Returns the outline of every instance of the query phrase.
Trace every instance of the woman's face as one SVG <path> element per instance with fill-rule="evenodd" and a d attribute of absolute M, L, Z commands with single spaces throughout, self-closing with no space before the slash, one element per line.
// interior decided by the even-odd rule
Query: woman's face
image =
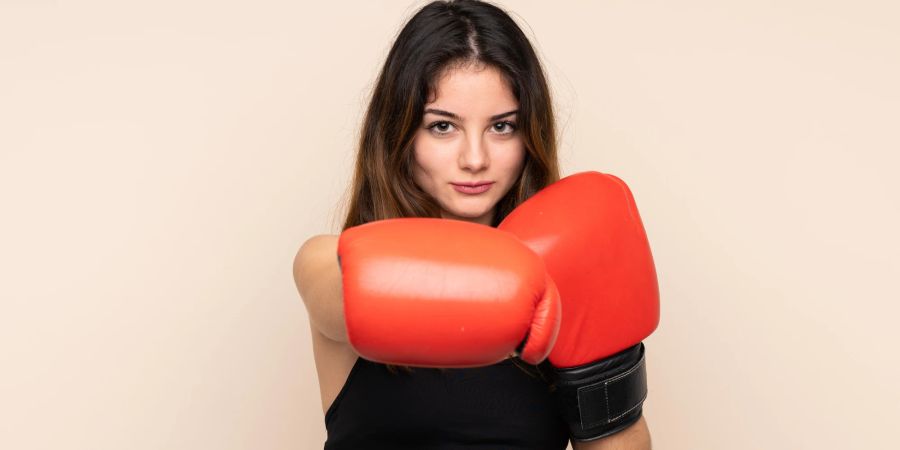
<path fill-rule="evenodd" d="M 469 221 L 489 225 L 493 220 L 495 205 L 508 191 L 520 176 L 525 156 L 523 141 L 516 126 L 518 103 L 498 70 L 491 67 L 479 69 L 469 67 L 449 71 L 440 79 L 425 108 L 422 124 L 414 138 L 414 179 L 417 185 L 437 200 L 442 208 L 442 217 Z M 480 188 L 467 188 L 458 186 L 474 183 L 488 183 Z"/>

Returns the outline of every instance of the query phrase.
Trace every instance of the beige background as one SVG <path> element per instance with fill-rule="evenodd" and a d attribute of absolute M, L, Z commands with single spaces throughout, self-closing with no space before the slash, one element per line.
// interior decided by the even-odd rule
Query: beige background
<path fill-rule="evenodd" d="M 399 27 L 424 2 L 158 1 L 153 2 L 0 0 L 0 394 L 0 449 L 319 449 L 325 437 L 305 311 L 291 279 L 291 257 L 308 236 L 337 230 L 359 120 L 377 71 Z M 533 40 L 550 74 L 561 126 L 563 171 L 601 170 L 622 176 L 635 192 L 655 254 L 662 296 L 662 321 L 648 341 L 650 395 L 644 409 L 656 449 L 896 449 L 896 421 L 900 415 L 898 311 L 900 184 L 894 176 L 900 162 L 900 8 L 891 1 L 682 1 L 548 2 L 503 1 Z"/>

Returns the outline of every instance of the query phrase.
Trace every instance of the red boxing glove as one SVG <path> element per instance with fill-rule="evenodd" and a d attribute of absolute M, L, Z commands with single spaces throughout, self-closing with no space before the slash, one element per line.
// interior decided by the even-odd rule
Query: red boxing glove
<path fill-rule="evenodd" d="M 617 177 L 597 172 L 582 172 L 562 179 L 540 191 L 520 205 L 505 218 L 498 228 L 512 232 L 543 257 L 548 271 L 558 286 L 562 304 L 562 321 L 557 341 L 548 358 L 554 368 L 555 394 L 573 438 L 583 441 L 596 439 L 620 431 L 640 418 L 647 391 L 643 340 L 655 330 L 659 321 L 659 297 L 656 273 L 647 237 L 631 192 L 625 183 Z"/>
<path fill-rule="evenodd" d="M 518 351 L 523 361 L 536 365 L 545 359 L 555 341 L 559 329 L 560 311 L 559 294 L 541 258 L 511 234 L 488 226 L 457 220 L 430 218 L 400 218 L 375 221 L 345 230 L 339 237 L 338 258 L 342 273 L 345 322 L 350 344 L 364 358 L 378 362 L 425 367 L 471 367 L 495 364 Z"/>

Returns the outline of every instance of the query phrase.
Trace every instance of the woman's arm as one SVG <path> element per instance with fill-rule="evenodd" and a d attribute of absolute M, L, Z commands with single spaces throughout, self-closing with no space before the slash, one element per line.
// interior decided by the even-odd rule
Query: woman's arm
<path fill-rule="evenodd" d="M 648 427 L 643 415 L 634 424 L 623 430 L 610 436 L 593 441 L 581 442 L 572 440 L 573 450 L 651 450 L 651 441 Z"/>
<path fill-rule="evenodd" d="M 294 279 L 299 293 L 308 311 L 310 324 L 324 336 L 336 342 L 347 342 L 348 340 L 344 319 L 343 306 L 342 277 L 337 258 L 338 235 L 317 235 L 307 240 L 298 251 L 294 259 L 293 268 Z"/>

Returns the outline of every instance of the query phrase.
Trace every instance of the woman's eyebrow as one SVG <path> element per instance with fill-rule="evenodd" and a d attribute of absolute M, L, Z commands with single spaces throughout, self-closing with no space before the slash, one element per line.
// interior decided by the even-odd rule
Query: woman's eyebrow
<path fill-rule="evenodd" d="M 444 116 L 457 120 L 462 121 L 462 118 L 454 113 L 438 109 L 428 108 L 423 112 Z M 518 113 L 518 109 L 506 112 L 489 117 L 491 121 L 497 120 L 514 114 Z"/>

